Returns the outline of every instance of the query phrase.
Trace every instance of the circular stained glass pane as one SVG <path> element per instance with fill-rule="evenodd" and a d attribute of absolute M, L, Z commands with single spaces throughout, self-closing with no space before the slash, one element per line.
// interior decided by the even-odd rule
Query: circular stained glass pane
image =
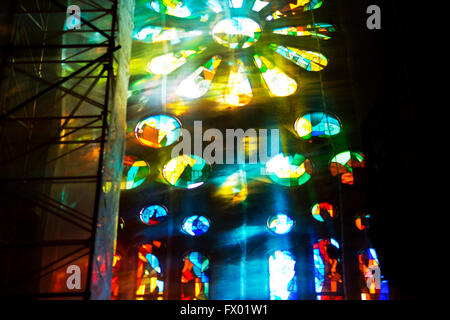
<path fill-rule="evenodd" d="M 355 220 L 355 224 L 358 229 L 360 230 L 364 230 L 369 228 L 369 224 L 370 214 L 366 213 L 364 213 L 356 216 Z"/>
<path fill-rule="evenodd" d="M 182 226 L 182 230 L 186 233 L 192 236 L 198 236 L 205 233 L 209 230 L 210 225 L 210 221 L 207 217 L 196 215 L 194 215 L 189 217 L 184 220 Z"/>
<path fill-rule="evenodd" d="M 278 154 L 270 159 L 266 164 L 266 172 L 270 179 L 276 183 L 281 185 L 290 187 L 293 186 L 298 186 L 303 184 L 310 180 L 312 172 L 312 166 L 310 160 L 300 154 L 290 155 Z"/>
<path fill-rule="evenodd" d="M 315 219 L 321 222 L 325 222 L 324 221 L 335 217 L 336 216 L 336 212 L 333 206 L 329 203 L 325 202 L 320 202 L 322 203 L 317 203 L 311 208 L 312 215 Z"/>
<path fill-rule="evenodd" d="M 331 159 L 330 164 L 330 171 L 333 176 L 340 176 L 341 181 L 343 184 L 354 185 L 354 177 L 353 173 L 355 168 L 361 168 L 365 167 L 365 157 L 363 153 L 351 151 L 345 151 L 338 154 Z"/>
<path fill-rule="evenodd" d="M 268 228 L 273 232 L 277 234 L 285 234 L 291 231 L 294 225 L 294 220 L 289 216 L 285 214 L 276 214 L 268 219 L 267 224 Z"/>
<path fill-rule="evenodd" d="M 164 207 L 160 205 L 151 205 L 144 208 L 140 211 L 140 218 L 142 222 L 148 225 L 155 225 L 166 220 L 168 213 L 167 209 Z"/>
<path fill-rule="evenodd" d="M 259 24 L 250 18 L 242 17 L 232 17 L 234 18 L 224 19 L 218 22 L 212 29 L 212 36 L 216 42 L 226 47 L 234 49 L 250 47 L 258 41 L 261 35 L 261 28 Z"/>
<path fill-rule="evenodd" d="M 211 169 L 210 165 L 201 157 L 194 155 L 182 155 L 172 159 L 164 165 L 162 173 L 165 179 L 171 184 L 177 187 L 190 189 L 198 187 L 204 183 L 209 176 Z"/>
<path fill-rule="evenodd" d="M 154 115 L 143 120 L 138 123 L 135 128 L 135 135 L 140 144 L 150 147 L 155 148 L 160 148 L 168 146 L 172 144 L 178 140 L 180 135 L 180 129 L 181 125 L 179 121 L 171 116 L 163 115 Z"/>
<path fill-rule="evenodd" d="M 340 133 L 341 127 L 339 120 L 335 117 L 331 115 L 321 112 L 312 112 L 305 115 L 297 119 L 294 126 L 296 131 L 300 138 L 307 140 L 318 138 L 325 138 L 329 137 L 334 136 Z"/>
<path fill-rule="evenodd" d="M 146 161 L 139 159 L 135 156 L 126 155 L 124 159 L 123 173 L 122 177 L 120 190 L 126 190 L 133 189 L 137 187 L 143 183 L 146 179 L 150 172 L 150 168 Z"/>

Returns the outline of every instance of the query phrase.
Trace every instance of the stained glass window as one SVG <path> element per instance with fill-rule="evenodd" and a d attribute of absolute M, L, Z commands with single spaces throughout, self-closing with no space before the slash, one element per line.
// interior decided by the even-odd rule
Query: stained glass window
<path fill-rule="evenodd" d="M 312 166 L 310 160 L 300 154 L 290 155 L 278 154 L 269 160 L 266 164 L 266 172 L 272 181 L 281 185 L 290 187 L 291 186 L 298 186 L 303 184 L 310 180 L 312 172 Z"/>
<path fill-rule="evenodd" d="M 355 219 L 355 224 L 358 230 L 365 230 L 369 228 L 370 226 L 369 222 L 370 218 L 370 214 L 366 213 L 362 213 L 362 214 L 357 215 Z"/>
<path fill-rule="evenodd" d="M 138 256 L 137 278 L 136 289 L 136 300 L 163 300 L 164 290 L 164 270 L 163 261 L 161 255 L 163 245 L 161 241 L 153 241 L 150 243 L 142 244 L 139 249 Z"/>
<path fill-rule="evenodd" d="M 139 14 L 134 18 L 138 26 L 132 38 L 137 43 L 157 46 L 164 41 L 164 53 L 150 58 L 141 52 L 131 63 L 132 74 L 130 89 L 131 96 L 143 93 L 145 97 L 152 94 L 153 89 L 162 84 L 163 75 L 172 76 L 171 81 L 176 82 L 178 97 L 185 100 L 197 99 L 203 97 L 234 107 L 248 105 L 254 96 L 253 87 L 247 76 L 254 68 L 248 65 L 252 59 L 261 74 L 260 83 L 265 86 L 271 96 L 282 97 L 299 93 L 300 82 L 295 73 L 288 75 L 283 65 L 279 63 L 275 66 L 274 56 L 280 55 L 307 71 L 319 71 L 327 66 L 328 60 L 322 53 L 311 51 L 295 46 L 280 46 L 282 37 L 311 37 L 321 40 L 328 40 L 335 30 L 333 26 L 325 22 L 294 26 L 282 22 L 284 18 L 321 7 L 322 2 L 315 0 L 300 0 L 279 8 L 273 1 L 257 0 L 247 3 L 242 0 L 210 0 L 200 1 L 154 0 L 142 1 L 149 10 L 138 10 Z M 272 52 L 265 50 L 268 43 L 259 41 L 264 31 L 273 32 L 274 39 L 280 39 L 271 44 Z M 151 22 L 160 20 L 161 14 L 177 20 L 170 24 L 162 26 Z M 194 72 L 186 73 L 181 67 L 189 61 L 195 61 Z M 274 29 L 267 21 L 281 19 Z M 149 47 L 145 49 L 151 55 L 153 50 Z M 174 101 L 175 110 L 180 100 Z M 227 72 L 221 72 L 222 68 L 226 68 Z M 143 5 L 137 2 L 137 7 Z M 200 36 L 202 41 L 198 44 Z M 222 74 L 227 80 L 222 79 Z"/>
<path fill-rule="evenodd" d="M 136 156 L 126 155 L 124 159 L 124 163 L 123 170 L 121 185 L 121 190 L 126 190 L 133 189 L 141 185 L 146 179 L 150 172 L 149 164 L 143 160 L 137 158 Z"/>
<path fill-rule="evenodd" d="M 362 279 L 361 300 L 389 300 L 389 291 L 388 284 L 387 280 L 383 280 L 383 276 L 381 273 L 379 261 L 376 252 L 374 248 L 368 248 L 360 251 L 358 255 L 359 267 L 361 274 Z"/>
<path fill-rule="evenodd" d="M 150 147 L 156 148 L 160 148 L 168 146 L 172 144 L 178 140 L 180 135 L 180 129 L 181 125 L 179 121 L 171 116 L 163 115 L 154 115 L 143 120 L 139 122 L 136 126 L 135 131 L 135 135 L 138 141 L 143 145 Z"/>
<path fill-rule="evenodd" d="M 144 223 L 148 225 L 155 225 L 160 223 L 166 220 L 168 213 L 167 208 L 161 205 L 151 205 L 144 208 L 140 211 L 140 220 Z"/>
<path fill-rule="evenodd" d="M 310 140 L 320 138 L 327 138 L 336 135 L 340 133 L 341 127 L 339 120 L 333 116 L 322 112 L 313 112 L 304 115 L 296 120 L 294 127 L 299 137 L 305 140 Z"/>
<path fill-rule="evenodd" d="M 267 223 L 268 229 L 277 234 L 285 234 L 291 231 L 294 225 L 294 220 L 290 216 L 286 214 L 281 213 L 273 216 L 268 219 Z"/>
<path fill-rule="evenodd" d="M 312 24 L 298 26 L 293 26 L 277 28 L 273 29 L 273 33 L 283 35 L 299 37 L 309 37 L 318 39 L 327 40 L 331 39 L 331 33 L 336 31 L 333 25 L 325 23 L 316 23 Z"/>
<path fill-rule="evenodd" d="M 316 296 L 317 300 L 342 300 L 342 276 L 339 248 L 339 244 L 334 238 L 329 238 L 325 239 L 321 239 L 313 245 L 314 266 L 315 288 Z"/>
<path fill-rule="evenodd" d="M 193 215 L 185 219 L 182 224 L 182 230 L 187 234 L 193 236 L 197 236 L 201 235 L 205 233 L 209 230 L 210 224 L 210 220 L 206 217 L 197 215 Z"/>
<path fill-rule="evenodd" d="M 336 212 L 333 206 L 329 203 L 325 202 L 320 202 L 322 203 L 317 203 L 312 207 L 311 212 L 313 217 L 317 220 L 321 222 L 325 222 L 324 221 L 335 217 L 336 216 Z"/>
<path fill-rule="evenodd" d="M 209 298 L 209 265 L 210 261 L 206 256 L 198 252 L 191 252 L 183 258 L 183 266 L 181 274 L 181 300 L 205 300 Z"/>
<path fill-rule="evenodd" d="M 296 261 L 292 253 L 289 251 L 276 250 L 269 258 L 269 278 L 270 300 L 297 300 L 297 279 L 295 267 Z"/>
<path fill-rule="evenodd" d="M 330 166 L 330 171 L 333 176 L 339 176 L 342 183 L 352 185 L 354 184 L 354 168 L 360 168 L 365 167 L 365 157 L 362 153 L 358 152 L 349 151 L 345 151 L 338 154 L 331 159 Z"/>
<path fill-rule="evenodd" d="M 163 176 L 169 183 L 177 187 L 190 189 L 198 187 L 204 183 L 209 176 L 211 169 L 210 165 L 202 158 L 195 155 L 182 155 L 172 159 L 163 166 Z"/>

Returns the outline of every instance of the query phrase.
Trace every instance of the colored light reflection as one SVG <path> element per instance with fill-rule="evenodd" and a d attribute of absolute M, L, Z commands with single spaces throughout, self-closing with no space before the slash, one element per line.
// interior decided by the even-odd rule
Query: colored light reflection
<path fill-rule="evenodd" d="M 217 70 L 222 60 L 220 56 L 214 56 L 205 64 L 197 69 L 190 75 L 186 79 L 182 80 L 177 89 L 177 94 L 183 97 L 192 99 L 201 97 L 208 91 L 211 85 Z"/>
<path fill-rule="evenodd" d="M 234 205 L 238 204 L 242 202 L 247 198 L 248 194 L 248 190 L 246 174 L 245 170 L 239 170 L 228 176 L 224 182 L 219 186 L 215 194 L 215 196 L 219 197 Z"/>
<path fill-rule="evenodd" d="M 124 163 L 123 170 L 121 185 L 120 190 L 128 190 L 133 189 L 141 185 L 146 179 L 150 172 L 149 165 L 143 160 L 141 160 L 134 156 L 126 155 L 124 159 Z"/>
<path fill-rule="evenodd" d="M 297 300 L 297 280 L 295 268 L 296 260 L 291 252 L 278 250 L 273 253 L 269 258 L 269 278 L 270 300 Z"/>
<path fill-rule="evenodd" d="M 310 180 L 312 172 L 312 166 L 310 160 L 300 154 L 290 155 L 278 154 L 269 160 L 266 164 L 266 172 L 270 179 L 276 183 L 282 185 L 290 187 L 293 186 L 298 186 L 303 184 Z"/>
<path fill-rule="evenodd" d="M 325 222 L 324 221 L 335 217 L 336 216 L 336 212 L 333 206 L 329 203 L 325 202 L 320 202 L 322 203 L 317 203 L 311 208 L 312 215 L 315 219 L 321 222 Z"/>
<path fill-rule="evenodd" d="M 148 225 L 155 225 L 160 223 L 166 220 L 168 213 L 166 208 L 160 205 L 151 205 L 144 208 L 140 211 L 140 220 L 144 223 Z"/>
<path fill-rule="evenodd" d="M 330 164 L 330 171 L 333 176 L 339 176 L 342 183 L 344 184 L 353 185 L 354 183 L 354 177 L 353 173 L 355 168 L 361 168 L 365 167 L 365 155 L 359 152 L 349 151 L 345 151 L 338 154 L 331 159 Z"/>
<path fill-rule="evenodd" d="M 113 261 L 112 265 L 113 269 L 112 271 L 111 294 L 111 300 L 115 300 L 118 298 L 119 292 L 119 286 L 118 279 L 120 270 L 120 266 L 122 258 L 120 254 L 116 252 L 113 257 Z"/>
<path fill-rule="evenodd" d="M 209 176 L 211 168 L 204 159 L 195 155 L 181 155 L 172 159 L 164 165 L 162 173 L 165 179 L 171 184 L 177 187 L 190 189 L 198 187 L 204 183 Z"/>
<path fill-rule="evenodd" d="M 277 234 L 285 234 L 291 231 L 294 225 L 294 221 L 291 217 L 286 214 L 277 214 L 269 218 L 267 224 L 269 229 L 273 232 Z"/>
<path fill-rule="evenodd" d="M 271 94 L 281 97 L 291 95 L 296 92 L 297 88 L 297 84 L 295 80 L 291 78 L 284 73 L 278 68 L 273 65 L 269 60 L 258 54 L 254 54 L 254 60 L 261 73 L 262 77 L 267 85 Z"/>
<path fill-rule="evenodd" d="M 186 233 L 192 236 L 197 236 L 201 235 L 205 233 L 209 230 L 210 224 L 210 220 L 206 217 L 197 215 L 193 215 L 185 219 L 182 224 L 182 230 Z"/>
<path fill-rule="evenodd" d="M 136 300 L 162 300 L 164 292 L 164 279 L 163 268 L 160 264 L 160 261 L 157 256 L 157 252 L 162 248 L 162 243 L 159 241 L 153 241 L 150 243 L 142 244 L 139 249 L 138 254 L 138 261 L 136 291 Z"/>
<path fill-rule="evenodd" d="M 136 125 L 135 130 L 135 135 L 139 143 L 146 146 L 154 148 L 160 148 L 168 146 L 172 144 L 178 140 L 180 135 L 180 129 L 181 125 L 179 121 L 172 117 L 165 115 L 156 115 L 147 118 L 141 121 Z"/>
<path fill-rule="evenodd" d="M 322 239 L 313 245 L 314 268 L 315 286 L 315 291 L 317 295 L 317 300 L 342 300 L 342 283 L 341 266 L 339 256 L 339 243 L 334 239 L 331 238 L 327 239 Z"/>
<path fill-rule="evenodd" d="M 294 127 L 299 137 L 305 140 L 308 140 L 316 138 L 326 138 L 334 136 L 340 133 L 341 127 L 339 120 L 333 116 L 322 112 L 312 112 L 314 113 L 309 113 L 297 119 L 294 125 Z"/>
<path fill-rule="evenodd" d="M 183 266 L 181 274 L 181 300 L 205 300 L 209 298 L 209 273 L 210 261 L 206 256 L 198 252 L 192 252 L 183 257 Z"/>
<path fill-rule="evenodd" d="M 234 18 L 225 19 L 220 21 L 213 27 L 212 32 L 213 39 L 218 43 L 226 47 L 234 49 L 250 47 L 258 41 L 261 35 L 261 27 L 252 19 L 244 17 L 232 17 Z"/>

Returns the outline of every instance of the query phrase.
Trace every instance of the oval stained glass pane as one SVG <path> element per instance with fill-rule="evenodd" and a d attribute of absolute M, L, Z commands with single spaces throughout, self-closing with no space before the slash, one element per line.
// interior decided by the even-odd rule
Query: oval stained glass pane
<path fill-rule="evenodd" d="M 266 173 L 272 181 L 278 184 L 289 187 L 294 186 L 298 186 L 303 184 L 310 180 L 312 173 L 312 165 L 309 159 L 300 154 L 290 155 L 278 154 L 270 159 L 266 164 Z"/>
<path fill-rule="evenodd" d="M 369 228 L 370 226 L 369 222 L 370 218 L 370 214 L 366 213 L 362 213 L 362 214 L 357 215 L 355 219 L 355 224 L 358 230 L 364 230 Z"/>
<path fill-rule="evenodd" d="M 120 190 L 126 190 L 133 189 L 141 185 L 146 179 L 150 172 L 150 168 L 146 161 L 137 158 L 136 156 L 126 155 L 124 159 L 123 172 L 122 177 Z"/>
<path fill-rule="evenodd" d="M 140 211 L 140 220 L 144 223 L 148 225 L 155 225 L 160 223 L 166 220 L 168 213 L 166 208 L 160 205 L 151 205 L 144 208 Z"/>
<path fill-rule="evenodd" d="M 143 120 L 138 123 L 135 128 L 135 135 L 139 143 L 145 146 L 156 148 L 160 148 L 168 146 L 172 144 L 178 140 L 180 136 L 180 129 L 181 125 L 179 121 L 171 116 L 165 115 L 154 115 Z"/>
<path fill-rule="evenodd" d="M 294 225 L 294 221 L 289 215 L 285 214 L 276 214 L 268 219 L 267 223 L 268 229 L 277 234 L 285 234 L 291 231 Z"/>
<path fill-rule="evenodd" d="M 261 28 L 257 22 L 249 18 L 243 17 L 232 17 L 232 18 L 221 20 L 213 27 L 212 32 L 213 39 L 218 43 L 226 47 L 234 49 L 243 48 L 248 48 L 258 41 L 261 35 Z"/>
<path fill-rule="evenodd" d="M 341 126 L 339 120 L 335 117 L 329 114 L 321 112 L 313 112 L 304 115 L 296 120 L 294 127 L 296 132 L 301 139 L 308 140 L 318 138 L 327 138 L 339 134 L 341 130 Z"/>
<path fill-rule="evenodd" d="M 164 165 L 162 173 L 165 179 L 172 185 L 178 187 L 192 189 L 201 186 L 206 181 L 210 174 L 211 168 L 209 164 L 201 157 L 194 155 L 181 155 L 172 159 Z"/>
<path fill-rule="evenodd" d="M 184 220 L 182 225 L 182 229 L 185 233 L 190 235 L 193 236 L 197 236 L 201 235 L 205 233 L 209 230 L 210 225 L 210 221 L 207 217 L 196 215 L 194 215 L 189 217 Z"/>
<path fill-rule="evenodd" d="M 365 167 L 365 158 L 364 154 L 360 152 L 350 151 L 345 151 L 338 154 L 331 159 L 329 167 L 330 167 L 330 171 L 333 176 L 339 176 L 342 183 L 344 184 L 353 185 L 354 183 L 354 168 L 361 168 Z"/>
<path fill-rule="evenodd" d="M 317 203 L 311 208 L 312 215 L 315 219 L 321 222 L 323 222 L 326 220 L 334 218 L 336 216 L 336 212 L 333 206 L 329 203 L 325 202 L 320 202 L 322 203 Z"/>

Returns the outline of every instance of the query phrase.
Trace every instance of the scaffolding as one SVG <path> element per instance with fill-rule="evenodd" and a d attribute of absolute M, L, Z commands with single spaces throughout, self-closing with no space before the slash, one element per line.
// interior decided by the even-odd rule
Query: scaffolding
<path fill-rule="evenodd" d="M 20 0 L 7 2 L 8 10 L 1 14 L 2 36 L 1 40 L 0 133 L 1 148 L 0 157 L 1 212 L 0 243 L 1 264 L 0 294 L 26 295 L 35 298 L 109 299 L 110 283 L 118 214 L 118 203 L 124 147 L 126 95 L 128 82 L 127 65 L 129 59 L 126 39 L 132 25 L 127 23 L 133 15 L 133 1 L 103 0 L 64 1 L 60 0 Z M 80 271 L 81 285 L 68 286 L 68 265 L 77 265 Z M 122 8 L 120 19 L 117 12 Z"/>

